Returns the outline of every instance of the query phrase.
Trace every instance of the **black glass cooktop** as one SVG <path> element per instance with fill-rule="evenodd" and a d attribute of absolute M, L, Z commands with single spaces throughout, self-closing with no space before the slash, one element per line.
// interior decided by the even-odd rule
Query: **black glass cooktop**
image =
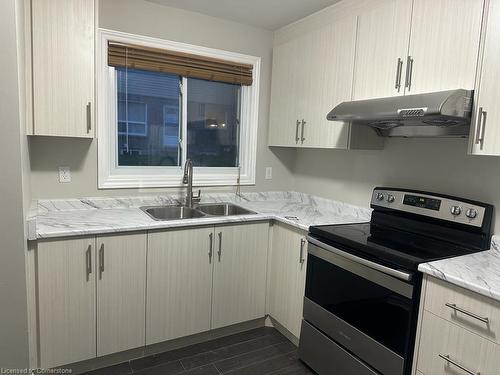
<path fill-rule="evenodd" d="M 394 268 L 416 271 L 419 263 L 427 262 L 472 253 L 478 251 L 452 243 L 431 238 L 424 235 L 412 233 L 371 223 L 363 223 L 359 224 L 348 224 L 313 226 L 309 229 L 310 235 L 325 243 L 350 253 Z"/>

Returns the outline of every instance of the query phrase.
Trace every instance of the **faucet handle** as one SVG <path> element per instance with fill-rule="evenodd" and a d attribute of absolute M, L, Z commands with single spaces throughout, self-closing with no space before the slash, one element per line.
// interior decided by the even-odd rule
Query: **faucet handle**
<path fill-rule="evenodd" d="M 200 202 L 201 198 L 201 188 L 200 190 L 199 188 L 198 193 L 196 196 L 193 194 L 192 193 L 192 198 L 193 202 L 198 203 Z"/>

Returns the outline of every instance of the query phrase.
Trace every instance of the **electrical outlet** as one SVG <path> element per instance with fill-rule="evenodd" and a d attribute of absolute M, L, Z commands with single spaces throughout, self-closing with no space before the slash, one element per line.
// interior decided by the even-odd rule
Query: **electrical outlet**
<path fill-rule="evenodd" d="M 70 167 L 65 167 L 61 166 L 60 168 L 59 166 L 59 182 L 62 183 L 70 183 L 71 181 L 71 174 Z"/>
<path fill-rule="evenodd" d="M 265 172 L 265 179 L 270 180 L 272 179 L 272 167 L 266 167 Z"/>

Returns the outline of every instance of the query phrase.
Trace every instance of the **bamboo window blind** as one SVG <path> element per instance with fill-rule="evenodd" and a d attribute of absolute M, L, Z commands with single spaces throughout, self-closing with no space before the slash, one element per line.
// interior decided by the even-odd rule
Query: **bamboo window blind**
<path fill-rule="evenodd" d="M 192 54 L 173 51 L 120 43 L 110 41 L 108 44 L 108 65 L 114 67 L 137 69 L 175 74 L 182 76 L 242 85 L 251 86 L 253 82 L 253 66 L 249 64 L 245 64 Z"/>

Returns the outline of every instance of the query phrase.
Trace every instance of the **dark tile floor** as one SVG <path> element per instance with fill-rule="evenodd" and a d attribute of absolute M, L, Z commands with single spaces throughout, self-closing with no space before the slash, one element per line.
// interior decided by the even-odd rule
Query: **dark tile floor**
<path fill-rule="evenodd" d="M 314 374 L 298 360 L 296 347 L 275 329 L 266 327 L 252 330 L 175 350 L 138 359 L 86 373 L 85 375 L 124 375 L 128 374 L 147 375 L 217 375 L 221 374 L 240 375 L 289 375 Z"/>

